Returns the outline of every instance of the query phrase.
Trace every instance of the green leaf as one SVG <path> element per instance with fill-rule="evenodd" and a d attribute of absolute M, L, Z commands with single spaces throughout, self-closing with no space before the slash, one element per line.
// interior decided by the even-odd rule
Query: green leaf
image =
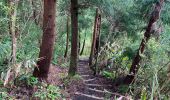
<path fill-rule="evenodd" d="M 141 100 L 146 100 L 147 96 L 146 89 L 145 87 L 142 91 L 141 96 Z"/>
<path fill-rule="evenodd" d="M 127 57 L 123 57 L 122 60 L 125 61 L 129 60 L 130 59 L 126 56 Z"/>

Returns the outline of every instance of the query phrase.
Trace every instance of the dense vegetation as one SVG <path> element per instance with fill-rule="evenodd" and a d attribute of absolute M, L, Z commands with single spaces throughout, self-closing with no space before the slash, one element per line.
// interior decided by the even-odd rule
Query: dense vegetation
<path fill-rule="evenodd" d="M 19 99 L 28 100 L 26 99 L 49 100 L 72 98 L 72 94 L 66 90 L 71 87 L 71 83 L 77 81 L 82 81 L 82 76 L 78 73 L 79 59 L 83 60 L 88 59 L 89 68 L 92 70 L 92 74 L 96 77 L 101 76 L 104 78 L 111 80 L 114 85 L 113 91 L 117 94 L 123 95 L 129 99 L 138 99 L 145 100 L 149 99 L 154 100 L 169 100 L 170 96 L 170 0 L 1 0 L 0 3 L 0 100 L 8 100 Z M 65 96 L 66 92 L 71 95 L 69 97 Z M 55 75 L 58 77 L 53 77 L 50 75 Z M 54 79 L 54 83 L 49 81 Z"/>

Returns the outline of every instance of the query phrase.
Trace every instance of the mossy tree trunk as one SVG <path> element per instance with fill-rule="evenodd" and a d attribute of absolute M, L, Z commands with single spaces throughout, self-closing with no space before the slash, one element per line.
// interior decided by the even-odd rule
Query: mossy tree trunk
<path fill-rule="evenodd" d="M 12 42 L 12 48 L 11 46 L 12 50 L 12 63 L 15 64 L 16 63 L 16 59 L 17 45 L 16 30 L 16 25 L 17 11 L 18 4 L 19 0 L 9 0 L 8 3 L 10 9 L 9 12 L 9 20 L 10 18 L 9 23 L 9 33 L 11 34 Z"/>
<path fill-rule="evenodd" d="M 124 81 L 125 84 L 130 84 L 135 80 L 135 76 L 136 76 L 138 71 L 140 67 L 141 56 L 144 52 L 144 50 L 146 46 L 146 45 L 149 40 L 151 36 L 151 29 L 153 24 L 159 20 L 160 15 L 162 6 L 164 2 L 164 0 L 162 0 L 158 1 L 155 5 L 155 9 L 153 11 L 150 19 L 146 30 L 144 34 L 144 38 L 143 38 L 137 53 L 132 63 L 130 70 L 129 75 L 127 75 Z"/>
<path fill-rule="evenodd" d="M 94 68 L 95 66 L 94 75 L 99 74 L 97 73 L 99 70 L 97 67 L 98 59 L 98 55 L 100 47 L 100 35 L 101 21 L 101 16 L 99 13 L 98 17 L 97 28 L 97 34 L 96 38 L 95 51 L 94 57 L 95 59 L 95 63 Z"/>
<path fill-rule="evenodd" d="M 96 10 L 96 14 L 94 24 L 93 35 L 92 39 L 91 50 L 89 60 L 89 66 L 91 66 L 93 62 L 95 51 L 96 44 L 97 34 L 98 33 L 97 30 L 98 25 L 97 27 L 98 23 L 98 19 L 99 13 L 98 7 Z"/>
<path fill-rule="evenodd" d="M 69 74 L 68 72 L 69 76 L 74 76 L 76 74 L 78 63 L 78 53 L 79 43 L 78 28 L 78 0 L 71 0 L 71 27 L 72 31 L 71 29 L 72 34 L 71 41 L 71 54 L 70 61 Z"/>

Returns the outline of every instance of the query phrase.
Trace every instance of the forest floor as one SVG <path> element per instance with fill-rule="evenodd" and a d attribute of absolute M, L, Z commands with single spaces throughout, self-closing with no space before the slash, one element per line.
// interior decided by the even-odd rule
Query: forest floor
<path fill-rule="evenodd" d="M 113 83 L 116 83 L 112 80 L 105 77 L 101 75 L 93 75 L 93 71 L 89 68 L 88 63 L 88 59 L 84 59 L 84 58 L 79 60 L 78 73 L 75 78 L 70 78 L 70 80 L 67 76 L 68 72 L 68 70 L 69 69 L 58 66 L 56 66 L 52 65 L 50 68 L 48 78 L 48 84 L 53 84 L 51 85 L 59 86 L 61 91 L 60 91 L 63 96 L 64 98 L 65 96 L 66 100 L 130 100 L 128 96 L 124 96 L 116 92 L 118 87 Z M 30 97 L 32 93 L 36 91 L 37 90 L 24 89 L 22 86 L 19 90 L 18 88 L 17 91 L 13 91 L 12 95 L 13 94 L 14 94 L 18 96 L 18 98 L 22 98 L 22 100 L 25 95 L 24 100 L 29 100 L 29 95 Z M 63 100 L 62 97 L 61 100 Z"/>
<path fill-rule="evenodd" d="M 88 59 L 81 59 L 80 61 L 79 59 L 78 73 L 81 77 L 81 81 L 80 79 L 79 82 L 75 81 L 77 82 L 73 81 L 69 86 L 68 91 L 69 92 L 71 96 L 70 96 L 72 100 L 116 100 L 129 100 L 128 97 L 121 95 L 117 93 L 116 92 L 117 88 L 114 83 L 113 80 L 109 79 L 106 78 L 100 75 L 98 75 L 94 76 L 92 70 L 89 68 L 88 63 Z"/>

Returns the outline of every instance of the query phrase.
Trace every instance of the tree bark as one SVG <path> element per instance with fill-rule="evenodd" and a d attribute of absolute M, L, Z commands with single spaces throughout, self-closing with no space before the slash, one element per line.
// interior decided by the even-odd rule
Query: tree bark
<path fill-rule="evenodd" d="M 99 51 L 100 47 L 100 34 L 101 20 L 101 16 L 99 13 L 98 18 L 97 28 L 97 32 L 96 36 L 97 34 L 96 38 L 95 51 L 96 49 L 95 54 L 94 56 L 96 61 L 95 62 L 94 68 L 95 67 L 94 75 L 99 74 L 96 72 L 99 72 L 99 69 L 97 68 L 98 56 Z"/>
<path fill-rule="evenodd" d="M 79 44 L 78 53 L 79 55 L 80 51 L 81 44 L 80 41 L 81 43 L 80 39 L 81 39 L 80 29 L 80 27 L 78 32 L 79 34 Z"/>
<path fill-rule="evenodd" d="M 93 37 L 92 42 L 90 55 L 89 60 L 89 66 L 93 65 L 92 64 L 93 59 L 94 57 L 95 47 L 97 34 L 97 30 L 95 29 L 97 29 L 98 17 L 99 13 L 98 15 L 99 12 L 97 8 L 96 10 L 96 13 L 94 25 L 94 27 L 93 31 L 94 29 L 93 33 Z"/>
<path fill-rule="evenodd" d="M 153 24 L 158 21 L 158 20 L 160 16 L 161 10 L 164 0 L 161 0 L 155 4 L 155 7 L 154 11 L 153 11 L 150 19 L 146 30 L 144 34 L 144 38 L 143 38 L 137 53 L 132 63 L 130 70 L 129 75 L 128 74 L 124 80 L 124 83 L 127 84 L 131 84 L 135 79 L 135 77 L 140 67 L 139 64 L 141 60 L 141 53 L 142 55 L 146 46 L 146 44 L 150 38 L 151 34 L 151 29 Z"/>
<path fill-rule="evenodd" d="M 9 15 L 9 20 L 10 18 L 9 25 L 9 33 L 11 34 L 12 42 L 12 63 L 15 64 L 16 62 L 16 58 L 17 44 L 16 32 L 15 34 L 16 30 L 15 26 L 16 28 L 16 24 L 17 10 L 19 0 L 10 0 L 8 1 L 10 10 Z"/>
<path fill-rule="evenodd" d="M 56 11 L 56 0 L 44 0 L 44 7 L 43 24 L 43 32 L 42 43 L 40 47 L 40 51 L 39 56 L 40 60 L 37 63 L 37 67 L 34 69 L 33 76 L 37 77 L 41 79 L 47 79 L 50 65 L 51 63 L 53 52 L 55 40 L 55 31 L 56 33 L 55 29 Z"/>
<path fill-rule="evenodd" d="M 71 46 L 71 52 L 70 63 L 69 74 L 68 72 L 69 76 L 74 76 L 76 74 L 78 62 L 78 50 L 79 46 L 78 45 L 79 41 L 78 30 L 78 0 L 71 0 L 71 26 L 72 30 L 70 31 L 72 31 Z"/>
<path fill-rule="evenodd" d="M 82 49 L 81 50 L 80 55 L 82 55 L 84 50 L 86 37 L 86 33 L 85 32 L 85 37 L 83 43 Z"/>
<path fill-rule="evenodd" d="M 66 28 L 67 26 L 67 30 L 66 43 L 66 48 L 64 56 L 65 59 L 67 57 L 68 47 L 69 49 L 68 45 L 69 47 L 68 43 L 69 45 L 69 14 L 67 17 L 67 24 Z"/>
<path fill-rule="evenodd" d="M 35 2 L 37 2 L 35 0 L 31 0 L 31 2 L 33 9 L 33 13 L 32 11 L 33 15 L 33 19 L 36 25 L 39 25 L 37 19 L 37 15 L 39 14 L 37 14 Z"/>

